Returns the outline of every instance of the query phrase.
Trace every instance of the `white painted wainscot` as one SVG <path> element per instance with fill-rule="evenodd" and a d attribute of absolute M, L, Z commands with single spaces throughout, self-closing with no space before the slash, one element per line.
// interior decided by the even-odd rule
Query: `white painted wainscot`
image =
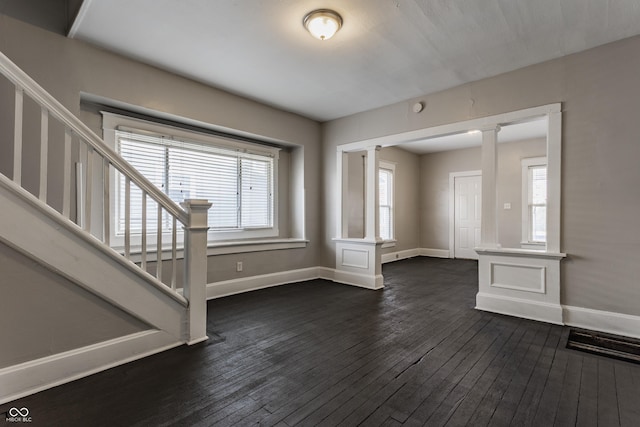
<path fill-rule="evenodd" d="M 567 254 L 542 251 L 519 249 L 485 248 L 476 248 L 479 258 L 479 291 L 476 298 L 476 309 L 536 320 L 563 325 L 563 312 L 560 300 L 560 262 Z"/>
<path fill-rule="evenodd" d="M 381 247 L 384 241 L 380 240 L 350 239 L 345 238 L 341 239 L 334 239 L 336 246 L 336 269 L 334 273 L 334 280 L 341 283 L 353 285 L 375 290 L 383 288 L 383 278 L 381 268 Z"/>

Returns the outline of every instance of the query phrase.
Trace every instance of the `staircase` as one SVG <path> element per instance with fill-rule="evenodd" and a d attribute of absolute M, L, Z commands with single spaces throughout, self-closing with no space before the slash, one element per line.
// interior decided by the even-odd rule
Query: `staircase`
<path fill-rule="evenodd" d="M 3 100 L 3 105 L 14 105 L 12 118 L 2 117 L 13 123 L 12 141 L 2 141 L 0 156 L 11 161 L 11 172 L 0 173 L 0 242 L 34 261 L 43 267 L 133 317 L 149 328 L 141 332 L 0 369 L 0 404 L 116 365 L 183 344 L 193 344 L 206 340 L 206 273 L 207 211 L 211 205 L 205 200 L 187 200 L 179 206 L 132 167 L 83 123 L 4 55 L 0 51 L 0 70 L 6 84 L 14 87 L 12 100 Z M 124 244 L 118 248 L 111 244 L 114 196 L 124 200 Z M 143 202 L 141 233 L 131 233 L 131 190 L 140 190 Z M 39 167 L 33 171 L 34 156 L 25 156 L 24 130 L 39 129 Z M 124 180 L 124 194 L 114 194 L 116 180 Z M 32 114 L 34 104 L 39 110 L 39 114 Z M 147 206 L 154 206 L 153 212 L 147 212 Z"/>

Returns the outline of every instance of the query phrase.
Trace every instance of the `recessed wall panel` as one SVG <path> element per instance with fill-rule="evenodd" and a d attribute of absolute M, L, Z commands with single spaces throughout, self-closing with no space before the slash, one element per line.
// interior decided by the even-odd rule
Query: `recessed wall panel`
<path fill-rule="evenodd" d="M 511 264 L 491 263 L 491 287 L 503 288 L 531 292 L 542 293 L 546 293 L 545 278 L 545 267 L 539 266 L 522 265 L 516 264 Z"/>
<path fill-rule="evenodd" d="M 369 252 L 366 250 L 354 249 L 350 249 L 344 248 L 342 254 L 342 264 L 343 266 L 360 268 L 365 269 L 369 269 Z"/>

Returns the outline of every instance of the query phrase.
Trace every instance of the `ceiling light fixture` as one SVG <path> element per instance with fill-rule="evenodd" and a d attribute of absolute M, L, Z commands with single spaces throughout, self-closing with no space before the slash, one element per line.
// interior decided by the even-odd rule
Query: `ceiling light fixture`
<path fill-rule="evenodd" d="M 319 9 L 311 12 L 306 15 L 303 20 L 303 24 L 312 36 L 320 40 L 329 40 L 341 27 L 343 22 L 341 17 L 337 12 L 327 9 Z"/>

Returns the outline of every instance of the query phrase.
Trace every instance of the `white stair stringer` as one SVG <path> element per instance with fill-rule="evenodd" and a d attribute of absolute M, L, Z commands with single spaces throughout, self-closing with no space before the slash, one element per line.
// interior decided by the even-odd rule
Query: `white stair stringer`
<path fill-rule="evenodd" d="M 151 329 L 132 334 L 26 362 L 0 369 L 0 405 L 63 384 L 133 361 L 162 352 L 183 344 L 164 331 Z"/>
<path fill-rule="evenodd" d="M 47 268 L 157 329 L 166 332 L 178 342 L 186 342 L 188 301 L 89 234 L 4 176 L 0 174 L 0 239 L 7 245 L 37 261 Z"/>

